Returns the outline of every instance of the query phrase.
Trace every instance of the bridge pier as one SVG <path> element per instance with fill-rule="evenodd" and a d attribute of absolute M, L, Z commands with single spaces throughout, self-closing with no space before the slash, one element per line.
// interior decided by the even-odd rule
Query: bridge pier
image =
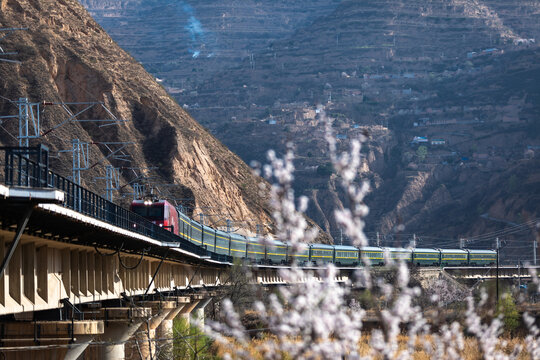
<path fill-rule="evenodd" d="M 163 354 L 163 358 L 167 359 L 172 358 L 173 345 L 174 341 L 174 319 L 180 314 L 181 310 L 185 307 L 191 302 L 190 297 L 183 296 L 181 297 L 167 297 L 167 300 L 171 300 L 175 301 L 176 305 L 162 321 L 160 325 L 157 327 L 156 332 L 157 339 L 159 339 L 158 344 L 161 349 L 161 354 Z"/>
<path fill-rule="evenodd" d="M 193 317 L 197 320 L 197 324 L 202 327 L 204 326 L 205 316 L 205 309 L 212 299 L 212 297 L 207 297 L 199 302 L 193 311 L 194 313 Z"/>
<path fill-rule="evenodd" d="M 85 359 L 125 360 L 125 352 L 124 347 L 125 343 L 135 332 L 140 326 L 151 314 L 151 309 L 147 308 L 136 308 L 120 307 L 118 308 L 101 308 L 94 312 L 89 311 L 84 313 L 87 316 L 92 316 L 103 321 L 104 325 L 104 333 L 95 340 L 99 342 L 107 343 L 96 346 L 91 346 L 85 353 Z"/>
<path fill-rule="evenodd" d="M 69 346 L 65 356 L 63 360 L 77 360 L 83 353 L 88 347 L 94 339 L 94 335 L 84 335 L 86 336 L 77 337 L 74 342 Z"/>
<path fill-rule="evenodd" d="M 202 295 L 196 294 L 198 295 L 191 295 L 191 300 L 190 304 L 187 305 L 181 310 L 180 315 L 185 320 L 188 325 L 190 324 L 191 315 L 193 311 L 202 300 L 203 300 L 204 296 Z"/>
<path fill-rule="evenodd" d="M 133 349 L 133 345 L 129 344 L 132 347 L 131 352 L 132 356 L 128 358 L 154 359 L 155 358 L 158 347 L 156 343 L 156 330 L 167 317 L 176 307 L 176 303 L 173 301 L 144 301 L 140 303 L 140 306 L 151 308 L 152 314 L 145 322 L 144 321 L 132 338 L 135 342 L 135 349 Z M 135 354 L 132 352 L 136 350 Z"/>
<path fill-rule="evenodd" d="M 120 321 L 109 325 L 104 334 L 104 339 L 110 339 L 108 340 L 104 340 L 114 343 L 109 345 L 101 345 L 99 353 L 99 358 L 107 360 L 125 360 L 125 343 L 139 328 L 143 322 L 142 318 L 135 321 Z"/>

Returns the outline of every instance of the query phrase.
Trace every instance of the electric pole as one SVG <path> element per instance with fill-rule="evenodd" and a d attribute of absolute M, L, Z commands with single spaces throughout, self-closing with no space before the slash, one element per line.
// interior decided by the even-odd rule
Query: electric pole
<path fill-rule="evenodd" d="M 499 254 L 500 244 L 498 236 L 496 239 L 496 252 L 497 256 L 496 261 L 496 300 L 498 304 L 499 296 Z"/>
<path fill-rule="evenodd" d="M 536 267 L 537 263 L 537 246 L 538 248 L 537 240 L 535 239 L 533 239 L 533 262 Z"/>

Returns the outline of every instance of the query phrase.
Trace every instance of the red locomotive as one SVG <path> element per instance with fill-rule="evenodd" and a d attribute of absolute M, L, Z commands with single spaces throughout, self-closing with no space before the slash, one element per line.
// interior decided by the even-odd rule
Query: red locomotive
<path fill-rule="evenodd" d="M 153 200 L 134 200 L 130 206 L 130 210 L 135 213 L 149 220 L 155 224 L 168 230 L 177 235 L 179 234 L 179 221 L 177 209 L 172 204 L 165 200 L 151 201 Z"/>

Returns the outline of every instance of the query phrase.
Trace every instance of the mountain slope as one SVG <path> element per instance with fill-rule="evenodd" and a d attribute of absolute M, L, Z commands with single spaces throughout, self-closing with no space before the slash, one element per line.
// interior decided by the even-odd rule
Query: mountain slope
<path fill-rule="evenodd" d="M 0 63 L 0 95 L 13 100 L 27 96 L 32 102 L 78 102 L 101 101 L 118 117 L 129 121 L 119 125 L 102 128 L 93 123 L 69 123 L 50 133 L 42 139 L 60 159 L 53 160 L 52 168 L 66 175 L 70 174 L 71 154 L 57 151 L 70 150 L 72 138 L 95 143 L 128 141 L 135 143 L 126 147 L 123 155 L 129 155 L 130 163 L 117 159 L 100 160 L 110 151 L 99 145 L 92 146 L 90 163 L 99 165 L 83 173 L 83 184 L 103 194 L 103 181 L 94 179 L 104 175 L 103 165 L 111 163 L 116 166 L 144 168 L 159 167 L 155 171 L 126 169 L 122 174 L 122 184 L 135 180 L 135 171 L 154 177 L 147 182 L 159 183 L 175 183 L 175 187 L 157 185 L 163 189 L 169 189 L 173 197 L 188 199 L 184 204 L 192 207 L 193 215 L 203 211 L 214 224 L 220 217 L 244 221 L 240 226 L 254 230 L 255 224 L 269 224 L 269 217 L 264 194 L 260 194 L 258 184 L 260 180 L 253 176 L 248 166 L 225 147 L 187 114 L 143 68 L 140 64 L 124 52 L 90 16 L 78 2 L 73 0 L 49 1 L 28 0 L 16 1 L 0 0 L 0 27 L 28 27 L 29 31 L 20 31 L 6 38 L 2 43 L 3 48 L 19 52 L 17 58 L 22 64 Z M 48 106 L 42 112 L 43 130 L 54 127 L 68 117 L 59 106 Z M 3 145 L 13 145 L 18 130 L 14 119 L 3 123 L 0 140 Z M 102 108 L 96 107 L 80 116 L 89 119 L 111 118 Z M 17 114 L 17 107 L 5 100 L 0 103 L 0 114 Z M 72 111 L 81 110 L 80 106 L 72 105 Z M 128 192 L 129 186 L 124 186 L 124 192 Z"/>
<path fill-rule="evenodd" d="M 373 191 L 366 200 L 371 210 L 367 223 L 369 236 L 378 232 L 392 236 L 404 224 L 409 237 L 413 232 L 454 240 L 460 235 L 473 235 L 480 231 L 498 230 L 505 223 L 489 220 L 503 215 L 503 221 L 516 222 L 539 215 L 526 197 L 538 195 L 536 159 L 540 141 L 533 134 L 538 132 L 538 69 L 538 41 L 540 10 L 537 2 L 514 2 L 507 0 L 432 0 L 428 1 L 376 0 L 344 0 L 289 33 L 286 38 L 276 38 L 253 50 L 253 56 L 244 56 L 241 63 L 229 62 L 224 70 L 200 62 L 193 76 L 185 72 L 178 78 L 165 80 L 180 83 L 180 89 L 170 89 L 183 105 L 229 147 L 247 161 L 264 159 L 265 149 L 274 148 L 280 153 L 290 141 L 296 145 L 296 190 L 313 199 L 309 214 L 337 239 L 340 233 L 333 218 L 333 208 L 343 206 L 344 199 L 330 168 L 324 142 L 322 121 L 315 114 L 315 105 L 322 103 L 333 120 L 340 149 L 346 149 L 350 139 L 366 132 L 371 136 L 365 150 L 366 161 L 362 174 L 371 181 Z M 144 14 L 126 11 L 124 6 L 120 12 L 108 12 L 115 20 L 107 19 L 99 9 L 94 12 L 101 23 L 112 28 L 115 21 L 146 23 Z M 203 27 L 214 26 L 211 9 L 193 2 Z M 147 44 L 125 44 L 145 56 L 139 58 L 150 67 L 159 60 L 148 55 Z M 525 191 L 494 191 L 507 188 L 510 178 L 528 185 Z M 437 144 L 410 144 L 417 135 L 439 140 Z M 222 1 L 223 6 L 238 6 L 238 1 Z M 226 20 L 242 22 L 244 18 L 231 16 Z M 266 9 L 267 15 L 278 14 L 276 9 Z M 231 39 L 231 50 L 241 46 Z M 108 1 L 92 0 L 92 6 Z M 148 40 L 160 38 L 148 32 Z M 121 31 L 117 40 L 125 45 Z"/>

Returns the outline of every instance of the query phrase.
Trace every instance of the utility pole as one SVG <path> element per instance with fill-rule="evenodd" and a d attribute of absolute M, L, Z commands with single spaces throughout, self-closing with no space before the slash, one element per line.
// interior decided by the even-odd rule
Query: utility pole
<path fill-rule="evenodd" d="M 380 239 L 379 232 L 378 231 L 376 235 L 377 237 L 376 236 L 377 243 L 377 247 L 380 247 Z"/>
<path fill-rule="evenodd" d="M 533 262 L 536 267 L 537 264 L 537 250 L 538 244 L 536 239 L 533 239 Z"/>
<path fill-rule="evenodd" d="M 416 241 L 416 236 L 417 235 L 413 234 L 413 238 L 412 245 L 413 248 L 416 248 L 416 244 L 417 240 Z"/>
<path fill-rule="evenodd" d="M 340 245 L 343 245 L 343 231 L 344 230 L 340 229 Z"/>
<path fill-rule="evenodd" d="M 459 248 L 462 249 L 466 246 L 463 245 L 465 244 L 465 240 L 464 238 L 460 238 L 459 241 Z"/>
<path fill-rule="evenodd" d="M 521 259 L 518 259 L 518 281 L 519 283 L 518 288 L 520 292 L 521 290 Z"/>
<path fill-rule="evenodd" d="M 499 296 L 499 254 L 500 242 L 498 236 L 496 239 L 496 252 L 497 256 L 496 263 L 496 300 L 498 304 Z"/>
<path fill-rule="evenodd" d="M 120 177 L 119 170 L 110 165 L 106 166 L 106 174 L 105 178 L 106 184 L 106 199 L 111 202 L 113 202 L 113 191 L 119 189 L 120 179 Z"/>
<path fill-rule="evenodd" d="M 71 150 L 73 154 L 72 159 L 72 180 L 76 185 L 81 185 L 81 171 L 89 169 L 89 144 L 82 142 L 78 139 L 73 139 L 72 142 L 72 150 Z"/>
<path fill-rule="evenodd" d="M 205 214 L 201 212 L 199 215 L 200 215 L 200 221 L 201 225 L 205 225 Z"/>

